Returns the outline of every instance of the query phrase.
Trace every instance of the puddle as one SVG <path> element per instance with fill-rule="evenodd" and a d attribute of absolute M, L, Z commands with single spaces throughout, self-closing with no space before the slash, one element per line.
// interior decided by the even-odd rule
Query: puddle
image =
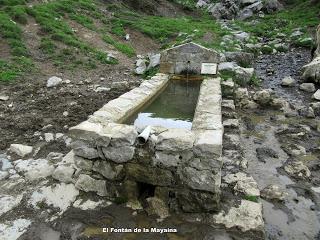
<path fill-rule="evenodd" d="M 248 161 L 248 171 L 254 178 L 257 182 L 260 190 L 271 184 L 277 185 L 289 194 L 284 203 L 277 203 L 276 206 L 272 203 L 261 199 L 263 205 L 267 239 L 287 240 L 316 239 L 320 229 L 320 220 L 317 211 L 312 211 L 311 206 L 316 204 L 309 199 L 297 194 L 295 190 L 288 185 L 297 185 L 292 179 L 285 175 L 281 175 L 276 169 L 280 167 L 285 163 L 288 158 L 287 154 L 280 148 L 280 144 L 274 135 L 275 127 L 271 126 L 267 131 L 260 132 L 265 136 L 262 144 L 258 144 L 254 142 L 254 137 L 243 138 L 243 140 L 245 151 L 245 156 Z M 258 161 L 256 154 L 256 147 L 265 147 L 274 150 L 277 154 L 279 158 L 266 158 L 265 163 Z M 261 127 L 265 126 L 265 123 L 260 123 Z M 246 131 L 242 128 L 242 132 Z"/>
<path fill-rule="evenodd" d="M 199 81 L 171 80 L 166 88 L 157 98 L 142 109 L 139 113 L 132 116 L 127 122 L 129 124 L 133 124 L 139 129 L 143 129 L 147 126 L 160 126 L 168 128 L 178 128 L 191 129 L 195 110 L 197 103 L 201 82 Z"/>

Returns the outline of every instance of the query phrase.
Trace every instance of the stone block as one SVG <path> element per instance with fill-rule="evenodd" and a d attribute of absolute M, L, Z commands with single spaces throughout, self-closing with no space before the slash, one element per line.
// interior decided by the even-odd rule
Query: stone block
<path fill-rule="evenodd" d="M 209 130 L 207 131 L 202 131 L 197 133 L 196 138 L 193 149 L 194 153 L 197 157 L 204 158 L 216 158 L 221 156 L 222 152 L 222 148 L 223 130 Z"/>
<path fill-rule="evenodd" d="M 126 165 L 127 178 L 138 182 L 147 183 L 152 185 L 161 186 L 170 186 L 173 184 L 174 180 L 171 171 L 158 168 L 149 165 L 145 166 L 138 164 L 129 163 L 127 164 Z"/>
<path fill-rule="evenodd" d="M 192 189 L 205 191 L 215 193 L 219 192 L 221 181 L 221 177 L 220 172 L 215 172 L 212 170 L 200 170 L 190 167 L 185 167 L 179 171 L 180 178 L 184 184 L 185 184 Z"/>
<path fill-rule="evenodd" d="M 175 167 L 182 163 L 182 162 L 186 162 L 192 158 L 193 157 L 193 153 L 191 151 L 177 152 L 172 152 L 156 151 L 155 155 L 153 158 L 153 164 L 156 165 L 160 165 L 166 167 Z"/>
<path fill-rule="evenodd" d="M 167 151 L 171 151 L 175 152 L 187 150 L 192 149 L 194 141 L 194 135 L 190 130 L 182 129 L 168 129 L 168 130 L 160 134 L 157 139 L 156 148 L 158 150 Z"/>
<path fill-rule="evenodd" d="M 78 179 L 76 182 L 75 186 L 79 189 L 86 192 L 95 192 L 100 196 L 108 196 L 109 194 L 106 187 L 106 181 L 102 180 L 97 180 L 89 176 L 84 174 L 80 174 Z"/>
<path fill-rule="evenodd" d="M 104 154 L 105 158 L 111 160 L 116 163 L 122 163 L 130 161 L 133 157 L 135 152 L 135 148 L 131 146 L 112 147 L 110 146 L 111 147 L 102 148 L 103 156 Z"/>
<path fill-rule="evenodd" d="M 120 180 L 124 175 L 124 169 L 123 165 L 118 165 L 112 164 L 106 161 L 96 161 L 93 166 L 93 170 L 99 173 L 106 178 L 110 180 Z"/>

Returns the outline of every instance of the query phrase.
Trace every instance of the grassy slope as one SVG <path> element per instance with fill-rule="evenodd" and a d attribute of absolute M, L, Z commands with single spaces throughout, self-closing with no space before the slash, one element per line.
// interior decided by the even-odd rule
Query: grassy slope
<path fill-rule="evenodd" d="M 310 33 L 313 33 L 320 22 L 320 2 L 312 4 L 310 0 L 295 0 L 286 6 L 284 10 L 265 16 L 263 20 L 259 19 L 258 23 L 254 25 L 250 23 L 241 21 L 235 21 L 239 26 L 246 31 L 252 33 L 258 37 L 264 37 L 270 39 L 274 39 L 279 33 L 284 34 L 289 37 L 295 29 L 299 29 L 305 34 L 299 38 L 310 37 Z M 299 44 L 299 39 L 291 39 L 294 44 Z"/>
<path fill-rule="evenodd" d="M 221 38 L 229 32 L 220 28 L 221 26 L 204 13 L 202 17 L 198 18 L 190 17 L 172 18 L 144 15 L 133 12 L 125 6 L 120 4 L 110 4 L 104 5 L 98 0 L 58 0 L 32 6 L 28 6 L 27 0 L 0 0 L 0 35 L 10 46 L 12 58 L 8 59 L 0 59 L 0 81 L 11 81 L 19 75 L 33 70 L 33 60 L 24 42 L 21 26 L 27 23 L 29 17 L 33 17 L 41 28 L 41 39 L 39 47 L 43 54 L 58 67 L 66 67 L 66 61 L 69 67 L 95 68 L 97 64 L 112 64 L 117 62 L 108 58 L 107 54 L 79 39 L 72 29 L 65 20 L 72 20 L 91 30 L 96 31 L 106 43 L 113 45 L 116 49 L 130 57 L 135 56 L 135 50 L 130 46 L 119 41 L 118 37 L 123 38 L 125 34 L 125 28 L 133 28 L 149 36 L 162 44 L 163 48 L 191 40 L 212 48 L 224 50 L 232 50 L 233 45 L 220 46 Z M 295 28 L 300 28 L 307 34 L 308 28 L 313 28 L 320 22 L 318 17 L 320 5 L 310 5 L 309 1 L 303 0 L 296 0 L 286 10 L 267 16 L 263 19 L 259 19 L 258 23 L 254 25 L 239 21 L 234 22 L 257 37 L 273 38 L 279 33 L 285 33 L 289 35 Z M 189 9 L 195 4 L 195 0 L 169 0 L 183 5 Z M 104 9 L 114 12 L 114 17 L 109 17 L 105 14 Z"/>

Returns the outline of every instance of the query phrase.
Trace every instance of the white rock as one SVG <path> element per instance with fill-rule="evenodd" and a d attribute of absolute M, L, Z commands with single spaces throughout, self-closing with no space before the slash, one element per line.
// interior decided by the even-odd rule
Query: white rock
<path fill-rule="evenodd" d="M 6 171 L 0 171 L 0 181 L 8 178 L 9 177 L 9 173 Z"/>
<path fill-rule="evenodd" d="M 261 191 L 261 196 L 266 199 L 277 200 L 283 201 L 288 194 L 281 190 L 279 186 L 275 185 L 269 185 Z"/>
<path fill-rule="evenodd" d="M 72 178 L 75 171 L 75 169 L 73 167 L 65 165 L 59 165 L 54 171 L 52 175 L 53 178 L 61 182 L 67 183 L 71 183 L 73 181 Z"/>
<path fill-rule="evenodd" d="M 4 224 L 0 224 L 0 239 L 7 240 L 15 240 L 19 238 L 27 229 L 31 224 L 31 221 L 26 219 L 18 219 L 11 222 L 7 222 Z"/>
<path fill-rule="evenodd" d="M 32 153 L 33 149 L 33 148 L 34 147 L 20 144 L 11 144 L 10 147 L 10 151 L 16 154 L 21 157 L 24 157 Z"/>
<path fill-rule="evenodd" d="M 136 66 L 135 73 L 139 75 L 143 74 L 147 69 L 146 62 L 146 60 L 144 59 L 138 59 L 136 63 Z"/>
<path fill-rule="evenodd" d="M 0 101 L 5 101 L 9 100 L 9 96 L 5 95 L 0 95 Z"/>
<path fill-rule="evenodd" d="M 47 80 L 47 87 L 49 88 L 54 87 L 59 85 L 64 81 L 60 78 L 55 76 L 52 77 Z"/>
<path fill-rule="evenodd" d="M 57 184 L 52 186 L 44 187 L 41 188 L 37 191 L 33 192 L 29 200 L 29 204 L 33 206 L 34 208 L 38 208 L 38 203 L 44 202 L 48 205 L 53 205 L 53 206 L 58 208 L 63 212 L 74 202 L 79 194 L 79 192 L 75 187 L 73 184 L 69 184 L 61 183 L 62 184 Z"/>
<path fill-rule="evenodd" d="M 54 134 L 52 133 L 45 133 L 44 136 L 46 142 L 49 142 L 54 141 Z"/>
<path fill-rule="evenodd" d="M 241 192 L 247 195 L 248 196 L 260 196 L 260 190 L 258 189 L 258 185 L 251 175 L 249 178 L 245 173 L 239 172 L 235 174 L 230 174 L 226 175 L 223 179 L 226 183 L 230 184 L 236 182 L 236 184 L 234 188 L 234 190 Z"/>
<path fill-rule="evenodd" d="M 290 76 L 286 76 L 288 77 L 283 78 L 281 84 L 283 86 L 293 86 L 295 84 L 295 80 Z"/>
<path fill-rule="evenodd" d="M 21 195 L 17 196 L 3 195 L 1 196 L 0 197 L 0 216 L 1 216 L 5 213 L 9 212 L 10 211 L 14 208 L 19 205 L 21 201 L 23 196 Z"/>
<path fill-rule="evenodd" d="M 226 228 L 237 228 L 244 232 L 252 230 L 262 231 L 264 227 L 264 223 L 262 215 L 262 204 L 249 201 L 245 200 L 241 200 L 241 204 L 238 208 L 234 207 L 231 208 L 227 214 L 223 211 L 217 215 L 213 216 L 215 223 L 225 225 Z"/>
<path fill-rule="evenodd" d="M 317 89 L 315 89 L 315 85 L 312 83 L 302 83 L 299 87 L 300 90 L 308 92 L 313 92 Z"/>
<path fill-rule="evenodd" d="M 316 99 L 316 100 L 320 101 L 320 89 L 319 89 L 313 94 L 312 98 Z"/>
<path fill-rule="evenodd" d="M 31 181 L 32 181 L 48 177 L 52 174 L 54 170 L 54 166 L 50 165 L 48 161 L 45 159 L 39 159 L 35 160 L 33 159 L 30 159 L 26 160 L 18 160 L 14 162 L 16 171 L 21 174 L 27 179 Z"/>
<path fill-rule="evenodd" d="M 153 68 L 161 64 L 160 63 L 161 54 L 151 54 L 149 57 L 149 64 L 147 69 Z"/>

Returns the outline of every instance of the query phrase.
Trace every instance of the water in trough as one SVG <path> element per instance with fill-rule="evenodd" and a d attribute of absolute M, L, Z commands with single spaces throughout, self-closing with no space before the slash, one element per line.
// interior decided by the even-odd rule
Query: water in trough
<path fill-rule="evenodd" d="M 152 101 L 141 109 L 129 119 L 128 119 L 126 123 L 135 125 L 139 129 L 143 129 L 147 126 L 161 126 L 167 128 L 178 128 L 191 129 L 192 125 L 192 122 L 198 98 L 201 82 L 201 81 L 172 80 L 171 80 L 166 88 Z"/>

